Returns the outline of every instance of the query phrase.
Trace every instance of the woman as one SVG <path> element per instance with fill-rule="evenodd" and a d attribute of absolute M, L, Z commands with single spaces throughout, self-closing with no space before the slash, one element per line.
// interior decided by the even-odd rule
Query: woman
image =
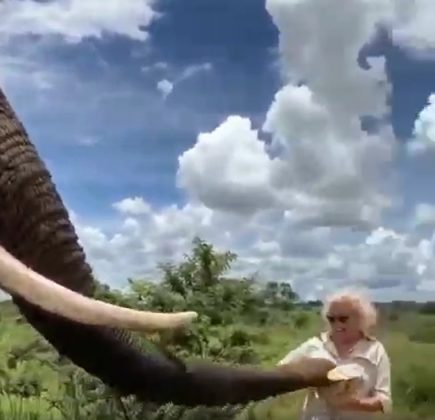
<path fill-rule="evenodd" d="M 327 397 L 328 393 L 321 389 L 310 389 L 304 404 L 302 420 L 364 420 L 370 418 L 373 414 L 390 413 L 392 408 L 390 366 L 389 357 L 383 345 L 371 334 L 377 322 L 377 313 L 372 303 L 361 294 L 353 291 L 345 291 L 330 296 L 324 304 L 322 314 L 328 329 L 317 337 L 311 338 L 289 353 L 278 365 L 286 365 L 301 356 L 319 355 L 332 359 L 337 365 L 351 363 L 356 363 L 363 373 L 361 380 L 363 385 L 358 394 L 345 395 L 341 398 L 333 398 Z"/>

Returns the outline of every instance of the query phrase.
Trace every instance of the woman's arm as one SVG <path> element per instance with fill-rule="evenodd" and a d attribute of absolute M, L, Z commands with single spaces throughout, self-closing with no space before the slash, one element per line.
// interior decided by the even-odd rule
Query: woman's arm
<path fill-rule="evenodd" d="M 377 368 L 377 376 L 373 396 L 367 397 L 352 397 L 340 401 L 332 402 L 332 405 L 337 408 L 344 410 L 362 411 L 369 412 L 377 412 L 390 413 L 392 409 L 391 386 L 391 374 L 390 361 L 385 349 L 383 349 Z"/>
<path fill-rule="evenodd" d="M 390 413 L 392 410 L 391 378 L 391 365 L 389 357 L 387 353 L 382 346 L 382 352 L 378 366 L 376 383 L 374 391 L 374 395 L 380 402 L 382 406 L 381 410 L 385 413 Z"/>
<path fill-rule="evenodd" d="M 309 356 L 309 355 L 319 351 L 321 348 L 321 343 L 317 337 L 312 337 L 300 344 L 295 348 L 290 351 L 283 359 L 278 362 L 277 366 L 284 366 L 290 364 L 299 358 L 303 358 Z"/>

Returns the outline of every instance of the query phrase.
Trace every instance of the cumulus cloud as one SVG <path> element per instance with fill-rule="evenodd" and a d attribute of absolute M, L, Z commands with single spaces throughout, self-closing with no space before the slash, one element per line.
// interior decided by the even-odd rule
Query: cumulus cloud
<path fill-rule="evenodd" d="M 173 205 L 158 209 L 152 208 L 144 218 L 142 212 L 132 215 L 130 204 L 145 202 L 141 197 L 123 199 L 114 205 L 124 220 L 109 234 L 101 229 L 88 225 L 77 216 L 73 217 L 79 236 L 98 278 L 119 286 L 124 285 L 127 277 L 158 279 L 157 263 L 165 261 L 179 262 L 190 248 L 192 239 L 198 235 L 214 244 L 218 250 L 232 250 L 238 254 L 239 258 L 231 273 L 237 275 L 254 275 L 260 280 L 272 280 L 289 281 L 304 298 L 319 298 L 338 287 L 353 285 L 367 287 L 375 292 L 384 290 L 400 290 L 409 293 L 432 289 L 432 277 L 435 273 L 435 241 L 433 236 L 421 238 L 413 237 L 411 233 L 400 232 L 389 228 L 379 227 L 364 235 L 360 241 L 350 241 L 336 237 L 331 228 L 300 229 L 292 224 L 282 215 L 275 213 L 269 215 L 269 223 L 266 227 L 264 216 L 252 215 L 234 219 L 226 217 L 226 213 L 210 209 L 200 204 Z M 127 208 L 119 203 L 130 203 Z"/>
<path fill-rule="evenodd" d="M 433 251 L 433 244 L 428 245 L 424 240 L 418 241 L 416 246 L 409 234 L 379 227 L 368 234 L 364 240 L 356 244 L 333 244 L 329 258 L 329 262 L 334 261 L 334 269 L 326 269 L 326 260 L 323 261 L 323 271 L 318 272 L 318 278 L 323 279 L 331 287 L 346 286 L 350 284 L 365 287 L 371 289 L 385 289 L 398 288 L 405 291 L 415 291 L 426 281 L 427 271 L 432 265 L 430 256 Z"/>
<path fill-rule="evenodd" d="M 408 52 L 414 56 L 426 58 L 433 58 L 435 53 L 435 31 L 432 20 L 435 13 L 435 3 L 430 0 L 417 0 L 413 1 L 401 0 L 394 1 L 395 11 L 395 17 L 392 30 L 392 35 L 394 42 L 407 49 Z"/>
<path fill-rule="evenodd" d="M 142 41 L 147 38 L 147 32 L 142 29 L 148 25 L 156 15 L 152 8 L 153 0 L 130 0 L 127 7 L 123 0 L 105 0 L 103 8 L 100 0 L 66 0 L 42 1 L 26 0 L 22 1 L 10 0 L 4 0 L 0 5 L 0 37 L 10 37 L 22 35 L 48 35 L 59 36 L 69 42 L 78 42 L 87 37 L 100 37 L 106 33 L 121 35 L 137 40 Z"/>
<path fill-rule="evenodd" d="M 113 204 L 113 207 L 122 213 L 126 214 L 135 215 L 140 215 L 149 214 L 152 210 L 150 205 L 141 197 L 134 197 L 132 198 L 126 198 L 120 201 Z"/>
<path fill-rule="evenodd" d="M 263 218 L 262 228 L 253 235 L 251 245 L 245 243 L 237 267 L 241 272 L 256 271 L 259 265 L 265 275 L 292 281 L 307 297 L 326 292 L 331 288 L 350 283 L 360 284 L 373 289 L 397 289 L 415 291 L 427 286 L 432 267 L 430 260 L 433 250 L 433 240 L 408 232 L 401 232 L 381 227 L 383 211 L 393 205 L 395 199 L 391 195 L 391 166 L 396 146 L 390 123 L 384 119 L 389 113 L 387 98 L 391 88 L 386 77 L 384 57 L 368 59 L 368 68 L 360 68 L 357 59 L 360 49 L 374 37 L 378 23 L 388 24 L 394 29 L 395 43 L 405 43 L 404 24 L 412 21 L 413 8 L 400 8 L 400 1 L 373 1 L 353 0 L 345 3 L 335 0 L 320 2 L 312 0 L 287 1 L 267 0 L 266 7 L 280 33 L 279 47 L 284 85 L 276 94 L 266 115 L 262 130 L 272 135 L 272 145 L 267 147 L 248 119 L 232 115 L 214 130 L 198 135 L 196 143 L 179 158 L 178 185 L 186 190 L 189 198 L 217 212 L 260 220 L 263 214 L 273 215 L 272 219 Z M 341 226 L 367 230 L 362 241 L 338 242 L 332 228 Z M 414 227 L 433 223 L 433 208 L 421 204 L 416 210 Z M 371 116 L 383 122 L 376 133 L 367 134 L 361 127 L 362 116 Z M 419 115 L 426 123 L 416 123 L 416 138 L 430 137 L 429 110 Z M 267 150 L 278 150 L 273 159 Z M 417 7 L 429 7 L 421 2 Z"/>
<path fill-rule="evenodd" d="M 356 115 L 377 114 L 385 111 L 385 75 L 383 67 L 383 58 L 374 59 L 371 71 L 366 71 L 358 66 L 356 59 L 362 46 L 369 41 L 375 33 L 375 24 L 390 16 L 390 11 L 383 0 L 368 1 L 354 0 L 344 3 L 337 0 L 327 0 L 320 3 L 313 0 L 283 2 L 279 0 L 267 0 L 266 7 L 280 33 L 280 46 L 281 59 L 285 74 L 292 83 L 306 81 L 319 100 L 326 105 L 329 111 L 335 118 L 334 122 L 340 126 L 353 123 Z M 335 13 L 340 7 L 340 14 Z"/>
<path fill-rule="evenodd" d="M 435 94 L 431 94 L 428 99 L 428 104 L 420 112 L 414 124 L 413 136 L 407 144 L 408 150 L 412 156 L 420 155 L 426 152 L 433 152 L 435 149 Z"/>
<path fill-rule="evenodd" d="M 272 135 L 272 147 L 281 152 L 273 159 L 266 153 L 264 142 L 249 127 L 249 122 L 234 115 L 215 130 L 198 136 L 197 143 L 180 158 L 179 183 L 188 190 L 189 194 L 212 208 L 224 208 L 229 211 L 260 211 L 266 208 L 285 209 L 293 222 L 313 226 L 342 226 L 368 229 L 380 223 L 383 210 L 391 205 L 388 181 L 389 167 L 394 151 L 394 141 L 390 125 L 384 125 L 377 134 L 369 135 L 361 129 L 360 117 L 368 114 L 381 118 L 387 110 L 386 99 L 388 91 L 383 59 L 372 60 L 370 70 L 364 70 L 358 65 L 357 58 L 360 49 L 373 36 L 376 24 L 387 12 L 370 2 L 353 0 L 344 4 L 335 0 L 287 2 L 268 0 L 266 7 L 281 34 L 279 44 L 286 83 L 277 93 L 268 111 L 262 129 Z M 335 12 L 338 6 L 341 12 L 338 16 Z"/>
<path fill-rule="evenodd" d="M 369 59 L 369 69 L 362 69 L 356 61 L 361 47 L 372 39 L 379 21 L 391 25 L 394 42 L 425 51 L 433 42 L 427 18 L 431 3 L 417 0 L 412 7 L 398 0 L 323 0 L 266 0 L 266 8 L 279 32 L 279 47 L 283 84 L 274 96 L 260 129 L 270 135 L 272 144 L 267 144 L 248 118 L 235 115 L 229 116 L 213 129 L 199 133 L 194 144 L 179 156 L 176 183 L 188 196 L 185 204 L 155 208 L 141 196 L 128 197 L 111 204 L 117 215 L 110 226 L 103 228 L 87 222 L 84 216 L 72 215 L 78 234 L 98 278 L 121 287 L 128 277 L 157 278 L 156 263 L 167 260 L 178 261 L 188 251 L 193 237 L 198 235 L 222 249 L 234 250 L 240 256 L 233 272 L 242 275 L 258 274 L 261 279 L 289 281 L 303 297 L 315 299 L 341 285 L 360 284 L 377 291 L 390 290 L 433 292 L 435 241 L 433 233 L 435 211 L 432 205 L 422 203 L 415 208 L 410 231 L 388 228 L 382 219 L 383 210 L 392 206 L 389 178 L 395 146 L 389 122 L 381 124 L 378 131 L 369 135 L 361 129 L 360 118 L 369 115 L 382 120 L 389 111 L 386 99 L 390 90 L 382 58 Z M 47 66 L 36 66 L 32 48 L 18 54 L 10 41 L 32 34 L 73 42 L 110 33 L 141 41 L 147 38 L 145 29 L 155 16 L 151 1 L 132 0 L 127 8 L 121 1 L 110 0 L 103 9 L 98 1 L 59 0 L 44 2 L 6 0 L 0 4 L 0 36 L 9 53 L 0 57 L 3 77 L 19 82 L 16 69 L 25 69 L 33 86 L 45 93 L 53 88 L 59 75 Z M 415 123 L 413 143 L 425 151 L 432 146 L 433 95 Z M 177 76 L 160 79 L 157 88 L 165 98 L 170 95 L 178 83 L 213 68 L 210 63 L 188 66 Z M 166 75 L 167 65 L 157 64 L 142 71 L 160 70 Z M 357 233 L 336 227 L 365 229 Z"/>
<path fill-rule="evenodd" d="M 276 95 L 267 115 L 263 129 L 272 133 L 273 141 L 283 146 L 286 159 L 276 177 L 279 187 L 298 197 L 290 210 L 295 219 L 316 225 L 375 226 L 380 220 L 382 210 L 390 205 L 383 180 L 388 178 L 388 165 L 391 161 L 394 145 L 389 125 L 385 127 L 376 135 L 368 135 L 361 129 L 360 117 L 369 114 L 379 118 L 387 112 L 386 99 L 388 88 L 382 58 L 372 61 L 370 70 L 363 70 L 358 64 L 356 58 L 361 48 L 373 36 L 376 22 L 389 15 L 380 2 L 350 1 L 345 4 L 330 0 L 321 3 L 313 1 L 284 2 L 269 0 L 266 4 L 267 9 L 280 32 L 280 48 L 282 65 L 288 82 Z M 340 6 L 340 15 L 334 12 Z"/>
<path fill-rule="evenodd" d="M 198 136 L 197 143 L 179 157 L 178 185 L 186 189 L 190 197 L 203 203 L 210 208 L 230 211 L 251 212 L 260 209 L 267 209 L 274 205 L 276 199 L 270 187 L 273 165 L 266 152 L 264 144 L 259 141 L 257 131 L 252 129 L 251 123 L 248 119 L 237 116 L 231 116 L 211 133 L 202 133 Z"/>
<path fill-rule="evenodd" d="M 276 235 L 276 237 L 280 244 L 281 253 L 285 257 L 302 257 L 307 259 L 312 258 L 324 258 L 330 250 L 332 240 L 330 228 L 315 228 L 307 230 L 301 230 L 296 228 L 284 218 L 282 225 Z"/>
<path fill-rule="evenodd" d="M 155 278 L 158 263 L 170 260 L 180 260 L 191 244 L 192 239 L 197 235 L 208 238 L 219 239 L 210 234 L 211 224 L 211 211 L 203 206 L 196 206 L 189 204 L 183 207 L 171 206 L 160 209 L 150 209 L 143 198 L 137 197 L 124 199 L 112 205 L 123 216 L 122 223 L 115 226 L 111 234 L 106 233 L 102 229 L 94 227 L 75 214 L 72 218 L 81 242 L 94 269 L 96 276 L 103 281 L 120 286 L 124 285 L 127 278 L 132 277 L 144 277 Z"/>

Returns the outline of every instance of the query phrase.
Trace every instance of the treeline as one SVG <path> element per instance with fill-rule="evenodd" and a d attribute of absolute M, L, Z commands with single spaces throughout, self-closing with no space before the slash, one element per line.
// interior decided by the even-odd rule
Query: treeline
<path fill-rule="evenodd" d="M 405 301 L 401 300 L 401 301 L 396 300 L 389 302 L 382 302 L 377 304 L 380 308 L 385 310 L 392 311 L 398 313 L 413 312 L 417 312 L 423 314 L 428 314 L 430 315 L 435 314 L 435 301 L 420 302 L 412 301 Z"/>

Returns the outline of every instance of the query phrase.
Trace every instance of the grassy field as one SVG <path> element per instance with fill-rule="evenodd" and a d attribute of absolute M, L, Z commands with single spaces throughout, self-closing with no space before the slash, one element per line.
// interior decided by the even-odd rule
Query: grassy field
<path fill-rule="evenodd" d="M 0 388 L 2 395 L 0 399 L 0 419 L 39 419 L 62 418 L 62 411 L 68 411 L 67 418 L 82 418 L 77 410 L 77 405 L 85 395 L 75 395 L 68 391 L 53 368 L 58 362 L 57 357 L 28 325 L 18 315 L 13 306 L 7 303 L 0 305 Z M 390 355 L 392 363 L 394 410 L 393 418 L 406 420 L 415 418 L 422 419 L 435 419 L 435 316 L 418 314 L 410 312 L 390 319 L 382 327 L 382 338 Z M 263 326 L 259 335 L 259 327 L 250 327 L 260 338 L 256 341 L 255 349 L 261 358 L 260 363 L 266 366 L 272 366 L 291 349 L 313 334 L 317 333 L 320 327 L 318 314 L 311 310 L 301 317 L 301 311 L 289 313 L 288 319 L 282 319 L 279 323 Z M 242 412 L 240 419 L 268 419 L 281 420 L 296 419 L 305 393 L 300 392 L 268 400 L 261 403 L 253 404 Z M 36 416 L 30 413 L 40 413 L 41 417 Z M 111 416 L 98 418 L 116 418 Z M 75 409 L 78 415 L 73 414 Z"/>

